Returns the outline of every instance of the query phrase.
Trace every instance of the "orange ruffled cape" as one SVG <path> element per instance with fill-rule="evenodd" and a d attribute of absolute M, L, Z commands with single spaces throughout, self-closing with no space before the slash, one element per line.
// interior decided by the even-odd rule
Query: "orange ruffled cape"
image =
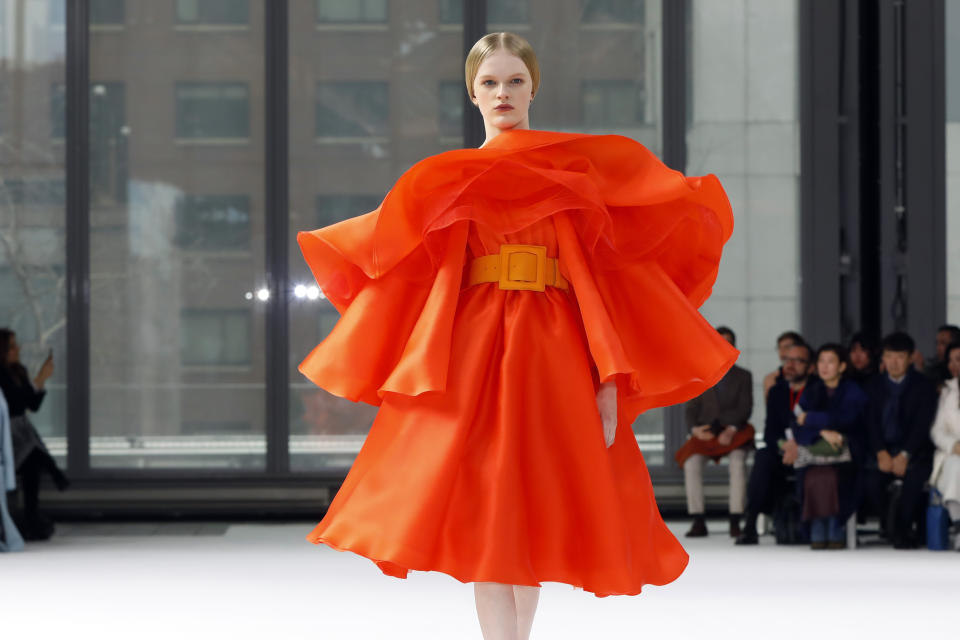
<path fill-rule="evenodd" d="M 460 580 L 536 585 L 543 581 L 565 582 L 602 596 L 639 593 L 642 585 L 670 583 L 683 571 L 689 557 L 659 516 L 646 467 L 630 426 L 647 409 L 687 401 L 718 382 L 739 355 L 698 313 L 716 278 L 722 248 L 732 232 L 733 218 L 726 196 L 716 176 L 690 178 L 668 168 L 643 146 L 627 138 L 524 130 L 503 132 L 483 148 L 451 151 L 422 160 L 402 176 L 375 211 L 297 237 L 318 285 L 343 317 L 299 367 L 317 385 L 338 396 L 381 406 L 369 435 L 329 509 L 307 540 L 370 557 L 385 574 L 404 578 L 409 570 L 439 570 Z M 494 282 L 466 287 L 463 268 L 482 240 L 547 244 L 571 290 L 549 287 L 543 292 L 500 290 Z M 615 379 L 618 392 L 618 424 L 615 445 L 606 449 L 595 398 L 598 383 Z"/>

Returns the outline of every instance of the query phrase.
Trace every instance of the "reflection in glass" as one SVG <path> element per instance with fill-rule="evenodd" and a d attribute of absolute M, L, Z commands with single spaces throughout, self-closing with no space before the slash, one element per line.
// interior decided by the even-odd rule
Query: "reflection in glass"
<path fill-rule="evenodd" d="M 388 5 L 387 0 L 316 0 L 317 23 L 386 23 L 388 15 Z"/>
<path fill-rule="evenodd" d="M 168 11 L 147 0 L 126 1 L 125 29 L 91 29 L 90 94 L 90 251 L 91 463 L 94 468 L 215 468 L 261 471 L 265 464 L 265 386 L 264 301 L 253 292 L 269 294 L 264 273 L 263 157 L 262 120 L 253 114 L 263 102 L 263 2 L 189 1 L 167 3 Z M 250 24 L 250 29 L 182 29 L 187 25 L 231 25 Z"/>
<path fill-rule="evenodd" d="M 529 0 L 487 0 L 487 25 L 521 25 L 529 22 Z M 462 24 L 464 0 L 441 0 L 439 5 L 440 9 L 440 24 Z"/>
<path fill-rule="evenodd" d="M 249 90 L 247 85 L 236 83 L 178 83 L 176 87 L 176 108 L 177 138 L 245 138 L 249 136 L 250 122 Z"/>
<path fill-rule="evenodd" d="M 246 195 L 184 195 L 178 199 L 176 210 L 176 243 L 181 249 L 217 251 L 222 250 L 249 250 L 251 233 L 250 224 L 250 197 Z"/>
<path fill-rule="evenodd" d="M 21 360 L 33 376 L 51 348 L 54 352 L 55 374 L 46 384 L 48 393 L 40 411 L 31 418 L 60 465 L 65 464 L 66 448 L 66 259 L 65 230 L 66 184 L 64 146 L 55 133 L 63 130 L 64 111 L 57 107 L 51 87 L 62 86 L 65 80 L 65 31 L 55 27 L 54 19 L 64 13 L 65 0 L 3 0 L 0 4 L 0 326 L 13 329 L 21 346 Z"/>
<path fill-rule="evenodd" d="M 661 4 L 660 0 L 650 0 L 643 2 L 577 2 L 578 12 L 561 12 L 551 3 L 532 3 L 530 20 L 539 28 L 523 35 L 531 41 L 540 61 L 543 84 L 531 113 L 531 127 L 549 130 L 620 134 L 637 140 L 657 154 L 661 148 L 660 86 Z"/>
<path fill-rule="evenodd" d="M 181 364 L 186 365 L 251 365 L 252 324 L 249 309 L 181 309 Z"/>
<path fill-rule="evenodd" d="M 90 0 L 90 24 L 96 26 L 122 26 L 125 21 L 125 15 L 124 0 Z M 66 7 L 66 2 L 50 2 L 49 7 L 49 24 L 62 27 L 65 23 Z"/>
<path fill-rule="evenodd" d="M 179 24 L 194 25 L 246 25 L 249 21 L 249 3 L 245 0 L 176 0 L 176 19 Z"/>
<path fill-rule="evenodd" d="M 310 230 L 374 210 L 397 178 L 414 163 L 451 146 L 462 147 L 462 36 L 458 24 L 439 29 L 423 21 L 422 3 L 317 1 L 290 3 L 290 202 L 289 225 L 292 232 Z M 343 471 L 351 465 L 376 414 L 376 408 L 335 397 L 311 384 L 295 367 L 330 332 L 340 315 L 315 287 L 313 298 L 309 295 L 314 281 L 291 234 L 289 310 L 290 324 L 290 436 L 291 468 L 296 471 Z M 389 19 L 390 29 L 366 28 Z"/>
<path fill-rule="evenodd" d="M 387 135 L 388 131 L 389 106 L 388 101 L 388 84 L 384 82 L 318 82 L 316 106 L 316 136 L 333 138 L 374 137 Z"/>
<path fill-rule="evenodd" d="M 645 0 L 583 0 L 583 10 L 582 19 L 584 23 L 602 24 L 607 23 L 627 23 L 643 21 L 646 14 Z"/>

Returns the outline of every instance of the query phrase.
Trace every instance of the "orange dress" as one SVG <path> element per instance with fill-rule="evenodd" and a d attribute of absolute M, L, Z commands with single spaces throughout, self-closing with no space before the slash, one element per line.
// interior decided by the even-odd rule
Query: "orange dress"
<path fill-rule="evenodd" d="M 659 516 L 647 468 L 630 426 L 645 409 L 686 401 L 715 384 L 736 360 L 737 352 L 697 312 L 715 280 L 722 247 L 733 229 L 729 202 L 715 177 L 689 178 L 669 169 L 640 144 L 626 138 L 524 130 L 503 132 L 483 148 L 446 152 L 420 162 L 403 175 L 376 211 L 314 231 L 300 233 L 297 238 L 320 287 L 342 315 L 332 332 L 299 366 L 304 375 L 333 394 L 381 407 L 362 448 L 324 517 L 306 539 L 368 557 L 387 575 L 405 578 L 409 570 L 441 571 L 463 582 L 484 581 L 526 585 L 556 580 L 599 595 L 638 594 L 644 584 L 664 585 L 680 575 L 689 557 Z M 571 286 L 534 291 L 500 289 L 498 283 L 467 284 L 464 273 L 470 258 L 498 252 L 501 243 L 544 245 Z M 617 383 L 618 421 L 615 444 L 606 448 L 595 396 L 600 381 Z"/>

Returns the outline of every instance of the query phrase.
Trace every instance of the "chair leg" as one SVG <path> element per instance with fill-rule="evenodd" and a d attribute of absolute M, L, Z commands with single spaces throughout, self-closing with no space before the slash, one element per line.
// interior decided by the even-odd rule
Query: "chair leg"
<path fill-rule="evenodd" d="M 857 516 L 855 511 L 848 519 L 846 525 L 847 549 L 857 549 Z"/>

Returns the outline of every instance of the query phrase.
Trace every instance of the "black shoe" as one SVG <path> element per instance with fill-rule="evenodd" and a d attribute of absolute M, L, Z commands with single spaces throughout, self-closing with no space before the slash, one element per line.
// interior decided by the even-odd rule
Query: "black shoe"
<path fill-rule="evenodd" d="M 893 546 L 894 549 L 915 549 L 919 546 L 917 542 L 911 535 L 903 535 L 894 537 Z"/>
<path fill-rule="evenodd" d="M 757 545 L 759 541 L 758 533 L 754 530 L 744 530 L 735 540 L 735 545 Z"/>
<path fill-rule="evenodd" d="M 53 535 L 55 528 L 54 522 L 48 518 L 38 515 L 26 523 L 20 528 L 22 536 L 25 541 L 37 541 L 48 540 Z"/>
<path fill-rule="evenodd" d="M 694 519 L 693 523 L 689 531 L 684 535 L 687 537 L 707 537 L 708 532 L 703 515 L 696 515 Z"/>
<path fill-rule="evenodd" d="M 831 550 L 840 550 L 845 549 L 847 545 L 845 541 L 829 541 L 827 544 L 827 548 Z"/>

